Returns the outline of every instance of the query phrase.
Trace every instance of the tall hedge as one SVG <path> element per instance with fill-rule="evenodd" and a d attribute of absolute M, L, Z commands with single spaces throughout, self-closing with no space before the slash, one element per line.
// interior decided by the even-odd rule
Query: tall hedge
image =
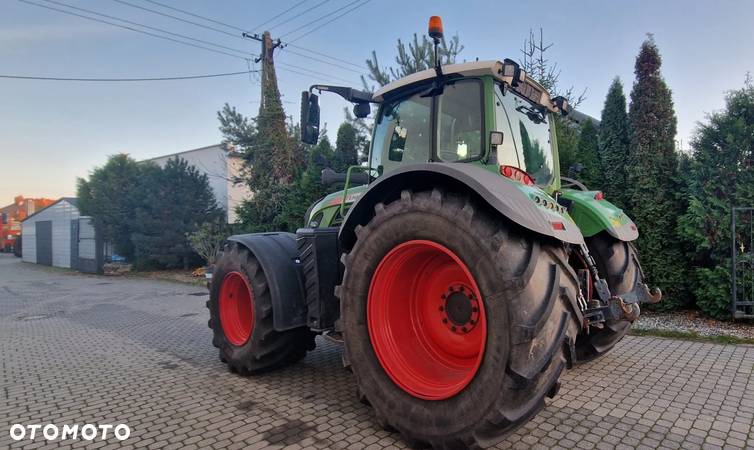
<path fill-rule="evenodd" d="M 578 143 L 576 151 L 576 162 L 582 164 L 583 168 L 578 177 L 585 185 L 591 189 L 602 189 L 602 181 L 601 170 L 598 152 L 598 127 L 590 120 L 586 120 L 581 126 Z"/>
<path fill-rule="evenodd" d="M 602 112 L 599 133 L 599 155 L 602 177 L 601 188 L 609 200 L 620 207 L 625 207 L 627 202 L 626 183 L 627 176 L 626 167 L 629 151 L 629 142 L 628 119 L 626 108 L 626 99 L 620 79 L 616 77 L 613 81 L 607 94 Z"/>
<path fill-rule="evenodd" d="M 706 121 L 700 124 L 691 143 L 692 157 L 688 164 L 688 195 L 690 200 L 688 209 L 681 219 L 679 229 L 688 246 L 690 263 L 693 267 L 693 292 L 698 307 L 707 314 L 719 318 L 730 318 L 731 286 L 730 268 L 731 264 L 731 208 L 735 206 L 754 207 L 754 85 L 748 79 L 744 87 L 727 95 L 725 108 L 721 111 L 711 114 Z M 745 259 L 744 254 L 752 251 L 745 239 L 749 230 L 738 229 L 744 248 L 738 247 L 739 259 Z"/>
<path fill-rule="evenodd" d="M 637 244 L 647 281 L 652 285 L 658 285 L 666 295 L 659 308 L 672 309 L 687 302 L 687 281 L 684 258 L 680 246 L 680 240 L 675 232 L 679 215 L 683 213 L 685 206 L 679 192 L 681 185 L 678 168 L 679 160 L 675 149 L 676 121 L 671 93 L 660 72 L 662 59 L 651 35 L 642 45 L 635 63 L 635 80 L 632 91 L 629 112 L 630 136 L 627 189 L 629 210 L 639 228 L 640 235 Z"/>

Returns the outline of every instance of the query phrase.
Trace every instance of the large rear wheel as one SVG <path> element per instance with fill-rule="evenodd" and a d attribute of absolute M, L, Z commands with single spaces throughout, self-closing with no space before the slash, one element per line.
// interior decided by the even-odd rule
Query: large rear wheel
<path fill-rule="evenodd" d="M 356 228 L 357 242 L 344 258 L 345 270 L 342 284 L 337 291 L 341 301 L 346 356 L 351 365 L 360 393 L 374 408 L 379 422 L 402 433 L 410 443 L 445 448 L 462 448 L 493 445 L 540 410 L 547 395 L 556 393 L 559 376 L 567 363 L 579 326 L 571 308 L 576 305 L 577 281 L 560 244 L 538 238 L 475 205 L 468 197 L 434 192 L 402 192 L 401 198 L 387 205 L 377 204 L 374 217 L 365 226 Z"/>
<path fill-rule="evenodd" d="M 213 331 L 213 344 L 219 348 L 220 359 L 228 364 L 229 369 L 245 375 L 271 369 L 295 362 L 303 358 L 308 350 L 314 349 L 314 336 L 306 327 L 280 332 L 273 329 L 272 303 L 267 279 L 258 261 L 248 249 L 236 243 L 229 243 L 218 258 L 213 274 L 212 283 L 210 287 L 210 299 L 207 303 L 210 313 L 208 325 Z"/>
<path fill-rule="evenodd" d="M 596 263 L 598 271 L 606 280 L 611 293 L 618 296 L 632 291 L 634 287 L 643 282 L 636 251 L 631 244 L 614 238 L 606 233 L 601 233 L 586 240 L 589 250 Z M 590 361 L 607 353 L 627 334 L 631 326 L 631 322 L 624 320 L 613 320 L 605 323 L 602 329 L 593 328 L 589 334 L 581 334 L 577 340 L 576 349 L 577 362 L 583 362 Z"/>

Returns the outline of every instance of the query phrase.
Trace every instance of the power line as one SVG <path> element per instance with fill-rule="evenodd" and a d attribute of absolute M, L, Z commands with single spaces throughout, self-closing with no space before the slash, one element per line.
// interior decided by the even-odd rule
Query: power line
<path fill-rule="evenodd" d="M 247 51 L 226 46 L 208 41 L 177 33 L 172 32 L 167 30 L 155 27 L 113 16 L 87 9 L 74 6 L 66 3 L 53 0 L 44 0 L 45 2 L 50 3 L 91 14 L 107 18 L 113 20 L 117 20 L 128 24 L 145 28 L 151 30 L 190 40 L 236 52 L 246 55 L 248 55 Z"/>
<path fill-rule="evenodd" d="M 178 12 L 197 18 L 230 28 L 244 33 L 246 30 L 240 27 L 233 25 L 179 8 L 174 7 L 155 0 L 143 0 L 150 3 Z M 364 66 L 321 52 L 297 45 L 291 44 L 285 44 L 303 51 L 314 54 L 362 69 L 366 69 Z M 227 35 L 228 33 L 222 30 L 219 30 L 213 27 L 209 27 L 190 21 L 185 21 L 174 16 L 147 9 L 149 11 L 194 25 L 220 32 Z M 302 0 L 286 10 L 254 28 L 257 29 L 276 18 L 280 17 L 306 1 Z M 331 0 L 325 0 L 312 7 L 301 12 L 292 18 L 274 26 L 275 28 L 294 19 Z M 146 9 L 126 2 L 120 2 L 137 8 Z M 239 37 L 234 34 L 230 34 L 235 37 Z"/>
<path fill-rule="evenodd" d="M 24 3 L 69 15 L 117 27 L 149 36 L 200 49 L 248 61 L 249 57 L 243 57 L 238 55 L 169 37 L 160 35 L 125 25 L 112 22 L 38 3 L 28 0 L 18 0 Z M 154 27 L 149 27 L 136 22 L 129 21 L 115 17 L 76 7 L 52 0 L 43 0 L 45 1 L 78 10 L 87 12 L 127 23 L 170 34 L 199 42 L 203 42 L 220 47 L 224 47 L 220 45 L 192 38 L 191 37 L 171 32 Z M 295 48 L 348 64 L 356 67 L 363 68 L 363 67 L 342 59 L 320 52 L 296 45 L 290 44 L 291 47 Z M 298 66 L 294 66 L 311 73 L 296 73 L 310 77 L 315 73 L 350 83 L 353 81 L 320 72 L 314 71 Z M 246 53 L 241 50 L 225 47 L 231 50 L 240 53 Z M 308 58 L 322 62 L 324 61 L 309 57 Z M 300 57 L 305 55 L 298 54 Z M 341 66 L 335 66 L 345 69 Z"/>
<path fill-rule="evenodd" d="M 204 16 L 200 15 L 178 8 L 153 0 L 143 0 L 148 2 L 162 7 L 171 10 L 178 12 L 197 18 L 204 20 L 220 25 L 242 32 L 247 31 L 239 27 L 232 25 Z"/>
<path fill-rule="evenodd" d="M 18 1 L 39 7 L 59 12 L 65 14 L 82 18 L 101 23 L 106 24 L 150 36 L 197 48 L 216 53 L 225 55 L 244 60 L 248 59 L 243 57 L 223 51 L 175 39 L 165 36 L 159 35 L 142 30 L 96 18 L 57 8 L 41 4 L 27 0 L 18 0 Z"/>
<path fill-rule="evenodd" d="M 152 9 L 140 6 L 129 2 L 124 0 L 113 0 L 113 1 L 135 8 L 156 14 L 165 17 L 171 18 L 175 20 L 190 24 L 221 33 L 239 39 L 244 39 L 236 33 L 232 33 L 213 27 L 185 19 L 169 14 L 165 13 Z"/>
<path fill-rule="evenodd" d="M 352 8 L 344 11 L 340 14 L 328 21 L 289 41 L 291 43 L 295 42 L 333 22 L 341 17 L 354 11 L 360 8 L 370 2 L 372 0 L 367 0 L 360 4 L 359 4 Z M 353 3 L 352 1 L 349 5 Z"/>
<path fill-rule="evenodd" d="M 297 3 L 280 13 L 271 18 L 264 22 L 252 28 L 252 30 L 257 30 L 278 18 L 284 15 L 302 4 L 306 2 L 306 0 L 301 0 L 301 1 Z M 306 12 L 305 10 L 304 13 Z"/>
<path fill-rule="evenodd" d="M 331 59 L 337 61 L 354 66 L 363 70 L 367 68 L 362 65 L 356 64 L 343 59 L 338 58 L 325 53 L 313 50 L 291 43 L 284 43 L 284 47 L 290 47 L 297 48 L 304 51 Z"/>
<path fill-rule="evenodd" d="M 284 37 L 290 35 L 307 27 L 317 22 L 326 18 L 343 10 L 343 8 L 347 8 L 352 5 L 362 0 L 354 0 L 344 6 L 323 15 L 317 18 L 286 33 L 279 37 Z M 324 3 L 330 0 L 324 0 L 326 1 L 321 3 Z"/>
<path fill-rule="evenodd" d="M 315 57 L 307 55 L 291 50 L 286 50 L 288 53 L 316 61 L 336 67 L 349 71 L 360 74 L 364 74 L 363 69 L 362 71 L 350 68 L 345 66 L 339 65 L 329 61 Z"/>
<path fill-rule="evenodd" d="M 249 74 L 253 72 L 260 72 L 257 70 L 249 71 L 232 72 L 224 73 L 199 75 L 164 77 L 138 78 L 76 78 L 54 77 L 29 76 L 11 75 L 4 75 L 0 74 L 0 78 L 11 79 L 31 80 L 54 81 L 94 82 L 134 82 L 157 81 L 189 80 L 192 79 L 201 79 L 232 76 L 245 74 Z"/>
<path fill-rule="evenodd" d="M 343 78 L 330 74 L 323 72 L 316 71 L 305 67 L 290 64 L 281 62 L 275 63 L 285 68 L 291 68 L 296 70 L 300 70 L 308 72 L 308 73 L 330 78 L 344 82 L 349 83 L 353 83 L 353 81 L 348 79 Z"/>
<path fill-rule="evenodd" d="M 243 37 L 219 29 L 183 19 L 175 16 L 151 9 L 142 7 L 123 0 L 112 0 L 126 5 L 180 21 L 238 38 L 243 39 Z M 243 32 L 246 30 L 232 25 L 178 8 L 175 8 L 153 0 L 144 0 L 152 3 L 179 12 L 198 18 L 231 28 Z M 360 68 L 364 71 L 365 67 L 327 54 L 296 45 L 290 45 L 301 50 Z M 299 13 L 293 17 L 285 21 L 273 26 L 277 27 L 294 19 L 326 3 L 331 0 L 325 0 Z M 280 16 L 293 9 L 293 7 L 277 15 Z M 294 5 L 294 7 L 304 2 L 303 1 Z M 322 25 L 323 26 L 333 21 L 332 20 Z M 257 26 L 258 29 L 265 24 Z M 321 21 L 322 18 L 316 19 Z M 341 16 L 337 16 L 334 20 Z M 346 7 L 351 4 L 350 2 Z"/>
<path fill-rule="evenodd" d="M 324 0 L 319 3 L 301 12 L 294 16 L 274 25 L 268 28 L 272 29 L 279 27 L 288 23 L 317 8 L 329 2 L 331 0 Z"/>

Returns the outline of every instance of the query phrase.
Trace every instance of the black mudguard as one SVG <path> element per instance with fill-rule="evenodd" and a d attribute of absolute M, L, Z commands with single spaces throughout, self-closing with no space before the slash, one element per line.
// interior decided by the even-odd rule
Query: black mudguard
<path fill-rule="evenodd" d="M 305 300 L 302 275 L 298 265 L 298 252 L 295 234 L 283 232 L 259 233 L 229 236 L 228 241 L 237 242 L 250 250 L 261 264 L 270 291 L 273 310 L 273 326 L 276 331 L 283 331 L 307 325 L 306 318 L 307 308 Z"/>
<path fill-rule="evenodd" d="M 342 247 L 348 251 L 356 241 L 355 226 L 366 224 L 374 214 L 374 205 L 380 202 L 387 203 L 399 197 L 402 190 L 406 189 L 419 190 L 437 187 L 461 192 L 470 191 L 493 208 L 513 222 L 538 234 L 554 238 L 561 241 L 573 244 L 584 244 L 584 238 L 575 223 L 569 220 L 564 221 L 564 230 L 554 230 L 547 215 L 525 194 L 510 181 L 488 170 L 472 164 L 450 163 L 425 163 L 402 167 L 380 177 L 351 207 L 345 219 L 339 235 Z"/>

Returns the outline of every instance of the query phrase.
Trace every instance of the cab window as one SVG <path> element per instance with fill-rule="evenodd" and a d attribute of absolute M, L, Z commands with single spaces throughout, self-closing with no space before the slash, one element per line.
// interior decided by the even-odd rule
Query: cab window
<path fill-rule="evenodd" d="M 482 125 L 482 83 L 478 80 L 467 80 L 445 85 L 442 94 L 438 98 L 438 104 L 437 127 L 438 131 L 437 144 L 437 153 L 441 161 L 452 162 L 480 158 L 483 154 Z"/>
<path fill-rule="evenodd" d="M 497 146 L 497 160 L 500 164 L 520 168 L 522 165 L 515 145 L 509 116 L 503 105 L 503 98 L 500 91 L 496 89 L 495 108 L 495 114 L 496 131 L 503 132 L 503 144 Z"/>
<path fill-rule="evenodd" d="M 422 97 L 419 93 L 411 97 L 395 102 L 385 104 L 375 126 L 371 166 L 375 168 L 386 170 L 402 164 L 427 162 L 429 158 L 430 145 L 431 97 Z"/>
<path fill-rule="evenodd" d="M 538 110 L 527 101 L 507 89 L 500 97 L 511 128 L 511 134 L 516 146 L 518 162 L 518 167 L 533 177 L 537 185 L 547 185 L 553 180 L 554 166 L 552 151 L 550 123 L 548 115 Z M 504 140 L 509 138 L 505 136 Z"/>

